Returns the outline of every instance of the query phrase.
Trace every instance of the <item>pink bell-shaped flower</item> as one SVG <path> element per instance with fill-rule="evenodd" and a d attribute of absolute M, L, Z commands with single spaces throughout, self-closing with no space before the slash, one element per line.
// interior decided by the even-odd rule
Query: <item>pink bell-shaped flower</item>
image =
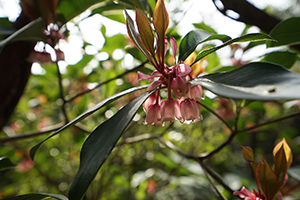
<path fill-rule="evenodd" d="M 147 113 L 148 110 L 151 105 L 155 104 L 157 100 L 159 101 L 158 103 L 157 101 L 158 105 L 160 102 L 160 96 L 158 96 L 157 92 L 155 92 L 151 94 L 143 104 L 144 111 Z"/>
<path fill-rule="evenodd" d="M 148 109 L 146 116 L 146 123 L 148 124 L 152 124 L 160 126 L 162 126 L 161 115 L 161 107 L 160 105 L 156 103 L 156 104 L 150 106 Z"/>
<path fill-rule="evenodd" d="M 180 107 L 182 118 L 184 122 L 189 121 L 194 121 L 192 122 L 199 121 L 201 119 L 199 115 L 200 111 L 196 101 L 193 99 L 188 98 L 186 99 L 180 103 Z"/>
<path fill-rule="evenodd" d="M 199 85 L 197 85 L 189 89 L 188 96 L 189 98 L 194 99 L 197 101 L 198 99 L 198 101 L 202 100 L 202 92 L 203 94 L 202 87 Z"/>
<path fill-rule="evenodd" d="M 182 119 L 180 111 L 180 107 L 178 101 L 173 99 L 170 99 L 163 101 L 161 105 L 161 113 L 162 121 L 174 121 L 176 119 Z"/>
<path fill-rule="evenodd" d="M 189 90 L 189 85 L 188 85 L 186 80 L 185 77 L 177 76 L 177 77 L 173 79 L 172 84 L 172 86 L 173 94 L 178 98 L 184 97 L 188 92 Z"/>

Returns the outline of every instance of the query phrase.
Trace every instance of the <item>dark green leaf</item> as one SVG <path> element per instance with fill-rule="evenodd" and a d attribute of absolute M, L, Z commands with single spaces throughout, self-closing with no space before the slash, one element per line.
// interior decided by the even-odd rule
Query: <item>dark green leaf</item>
<path fill-rule="evenodd" d="M 0 157 L 0 171 L 3 170 L 8 169 L 14 167 L 16 166 L 10 161 L 11 160 L 6 157 Z"/>
<path fill-rule="evenodd" d="M 185 35 L 181 42 L 179 46 L 179 54 L 178 59 L 182 61 L 183 61 L 195 50 L 198 45 L 206 41 L 208 41 L 209 34 L 202 31 L 191 31 L 186 35 Z"/>
<path fill-rule="evenodd" d="M 191 82 L 192 85 L 201 85 L 215 93 L 215 94 L 230 98 L 237 99 L 267 100 L 290 99 L 300 99 L 300 75 L 276 64 L 261 62 L 256 63 L 251 63 L 231 71 L 225 72 L 215 73 L 206 75 L 193 79 Z"/>
<path fill-rule="evenodd" d="M 89 136 L 85 142 L 81 150 L 80 159 L 80 166 L 77 174 L 70 188 L 69 193 L 69 198 L 72 200 L 80 200 L 85 193 L 87 189 L 90 184 L 103 163 L 106 159 L 110 153 L 121 136 L 123 132 L 132 119 L 143 102 L 148 98 L 151 93 L 144 93 L 125 106 L 120 110 L 112 117 L 97 127 Z"/>
<path fill-rule="evenodd" d="M 28 194 L 22 195 L 11 197 L 4 198 L 1 200 L 38 200 L 47 199 L 45 198 L 49 199 L 49 197 L 60 200 L 68 200 L 68 198 L 62 195 L 52 194 L 45 194 L 41 193 L 38 193 L 34 194 Z"/>
<path fill-rule="evenodd" d="M 132 92 L 146 88 L 148 86 L 141 86 L 139 87 L 131 88 L 127 90 L 110 97 L 102 101 L 86 111 L 56 131 L 48 137 L 30 149 L 30 156 L 33 161 L 36 152 L 41 145 L 46 141 L 52 137 L 56 135 L 60 132 L 73 125 L 79 121 L 90 115 L 104 106 L 121 97 Z"/>
<path fill-rule="evenodd" d="M 277 25 L 276 25 L 272 31 L 271 30 L 270 36 L 274 38 L 277 42 L 273 41 L 268 42 L 268 47 L 272 47 L 284 45 L 290 45 L 299 44 L 300 42 L 300 25 L 299 27 L 300 21 L 300 17 L 296 17 L 298 18 L 290 18 L 281 22 Z"/>
<path fill-rule="evenodd" d="M 240 37 L 230 40 L 228 40 L 223 44 L 219 46 L 214 47 L 206 50 L 201 51 L 197 56 L 197 57 L 192 65 L 197 62 L 197 61 L 214 52 L 224 47 L 234 43 L 250 42 L 257 41 L 261 41 L 274 40 L 274 39 L 267 35 L 259 33 L 252 33 L 254 34 L 250 34 L 244 35 Z"/>
<path fill-rule="evenodd" d="M 15 32 L 7 38 L 6 39 L 1 41 L 0 44 L 0 48 L 1 48 L 8 43 L 18 41 L 46 41 L 46 37 L 43 31 L 43 30 L 45 27 L 44 21 L 40 18 L 37 19 L 31 22 Z"/>
<path fill-rule="evenodd" d="M 277 52 L 272 52 L 268 54 L 266 54 L 264 58 L 261 60 L 264 61 L 278 64 L 287 68 L 291 68 L 298 58 L 297 54 L 292 52 L 286 51 L 285 52 L 279 51 L 275 51 Z"/>

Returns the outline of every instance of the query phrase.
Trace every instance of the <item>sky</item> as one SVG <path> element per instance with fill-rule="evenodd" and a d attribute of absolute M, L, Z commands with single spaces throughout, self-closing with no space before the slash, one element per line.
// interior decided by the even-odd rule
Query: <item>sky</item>
<path fill-rule="evenodd" d="M 59 46 L 61 50 L 65 52 L 65 61 L 60 61 L 59 65 L 63 71 L 68 64 L 76 64 L 82 57 L 83 48 L 82 48 L 84 41 L 92 44 L 84 49 L 85 53 L 96 55 L 96 59 L 101 60 L 107 59 L 107 54 L 103 53 L 99 53 L 105 41 L 100 31 L 101 26 L 106 26 L 106 35 L 111 36 L 120 33 L 127 34 L 126 27 L 124 24 L 118 23 L 99 15 L 95 15 L 89 18 L 90 10 L 73 19 L 75 23 L 79 23 L 80 31 L 73 22 L 67 23 L 67 27 L 70 31 L 70 35 L 67 41 L 60 41 Z M 238 22 L 226 17 L 217 10 L 211 0 L 190 0 L 186 2 L 182 0 L 172 0 L 171 3 L 166 3 L 166 6 L 169 13 L 173 13 L 174 9 L 179 8 L 185 12 L 178 13 L 174 15 L 170 14 L 170 17 L 178 21 L 178 33 L 183 36 L 194 29 L 193 23 L 198 23 L 203 22 L 212 27 L 220 34 L 226 34 L 233 38 L 240 36 L 245 26 L 243 23 Z M 0 0 L 0 17 L 7 17 L 13 22 L 18 16 L 21 10 L 19 4 L 19 0 Z M 294 2 L 296 0 L 248 0 L 258 8 L 263 9 L 270 5 L 274 6 L 283 10 L 287 8 L 289 4 Z M 265 53 L 265 47 L 261 46 L 249 53 L 251 55 L 244 55 L 246 60 L 256 58 Z M 133 58 L 119 50 L 116 50 L 115 56 L 120 59 L 125 56 L 128 66 L 133 64 Z M 224 48 L 218 52 L 221 57 L 221 63 L 224 65 L 228 64 L 224 58 L 228 57 L 228 49 Z M 37 63 L 33 67 L 33 73 L 42 73 L 42 69 Z M 92 62 L 89 67 L 89 71 L 94 67 L 98 67 L 96 62 Z M 249 32 L 259 32 L 258 28 L 251 28 Z"/>

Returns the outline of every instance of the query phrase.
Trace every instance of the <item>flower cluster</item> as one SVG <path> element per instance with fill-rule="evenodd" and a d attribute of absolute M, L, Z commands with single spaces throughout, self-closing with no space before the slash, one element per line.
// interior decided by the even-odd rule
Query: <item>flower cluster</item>
<path fill-rule="evenodd" d="M 288 170 L 292 163 L 292 152 L 285 139 L 284 139 L 276 145 L 273 150 L 274 162 L 272 169 L 264 158 L 263 158 L 262 162 L 258 163 L 254 161 L 253 150 L 249 147 L 243 147 L 242 145 L 244 159 L 251 164 L 257 186 L 257 192 L 253 188 L 252 193 L 244 187 L 239 191 L 232 193 L 235 195 L 239 195 L 240 198 L 245 198 L 245 200 L 282 200 L 282 195 L 279 191 L 288 180 L 287 170 Z"/>
<path fill-rule="evenodd" d="M 138 72 L 138 80 L 149 79 L 151 83 L 147 89 L 148 92 L 158 89 L 147 99 L 143 105 L 146 114 L 146 124 L 162 125 L 164 121 L 173 121 L 177 119 L 184 123 L 195 122 L 201 119 L 199 115 L 200 111 L 196 100 L 202 100 L 202 90 L 201 86 L 196 86 L 192 87 L 188 81 L 193 77 L 191 76 L 192 68 L 181 61 L 176 61 L 177 44 L 175 39 L 171 37 L 169 40 L 175 62 L 173 66 L 168 66 L 164 63 L 164 59 L 169 43 L 165 35 L 169 22 L 168 14 L 165 7 L 163 0 L 158 0 L 153 15 L 153 25 L 155 29 L 156 37 L 154 37 L 154 34 L 150 24 L 146 16 L 136 9 L 136 21 L 138 32 L 133 21 L 126 11 L 127 25 L 128 34 L 135 45 L 145 56 L 151 63 L 155 67 L 155 71 L 150 75 L 143 74 L 142 72 Z M 161 101 L 160 92 L 161 88 L 167 88 L 168 92 L 168 99 Z"/>

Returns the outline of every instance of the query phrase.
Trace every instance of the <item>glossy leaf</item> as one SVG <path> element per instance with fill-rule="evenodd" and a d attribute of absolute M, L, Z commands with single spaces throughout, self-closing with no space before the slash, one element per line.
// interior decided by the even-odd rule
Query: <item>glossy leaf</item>
<path fill-rule="evenodd" d="M 287 161 L 284 150 L 284 147 L 281 145 L 280 149 L 277 151 L 274 157 L 274 162 L 273 167 L 275 175 L 276 173 L 277 179 L 278 186 L 281 186 L 283 184 L 286 173 L 288 168 L 287 167 Z"/>
<path fill-rule="evenodd" d="M 38 200 L 49 199 L 49 197 L 53 199 L 64 200 L 68 200 L 68 198 L 62 195 L 52 194 L 45 194 L 41 193 L 38 193 L 34 194 L 28 194 L 16 196 L 4 198 L 1 200 Z"/>
<path fill-rule="evenodd" d="M 248 162 L 252 162 L 254 159 L 253 151 L 252 148 L 245 146 L 247 147 L 243 146 L 242 145 L 243 155 L 244 159 Z"/>
<path fill-rule="evenodd" d="M 16 166 L 11 162 L 11 160 L 9 158 L 5 157 L 0 157 L 0 171 L 3 170 L 4 170 L 11 168 Z"/>
<path fill-rule="evenodd" d="M 191 82 L 192 85 L 201 85 L 216 94 L 222 96 L 235 99 L 265 100 L 292 99 L 300 99 L 300 75 L 285 68 L 271 63 L 259 62 L 255 62 L 243 66 L 234 70 L 226 72 L 222 72 L 205 75 L 194 79 Z"/>
<path fill-rule="evenodd" d="M 150 61 L 152 60 L 151 57 L 151 56 L 147 50 L 145 48 L 140 38 L 139 34 L 136 30 L 135 25 L 133 21 L 125 9 L 126 21 L 126 23 L 128 34 L 131 39 L 135 45 L 140 51 L 142 53 L 143 53 L 146 58 Z"/>
<path fill-rule="evenodd" d="M 121 136 L 123 132 L 134 116 L 139 108 L 145 100 L 149 97 L 151 93 L 144 93 L 125 106 L 120 110 L 112 117 L 97 127 L 89 136 L 85 142 L 81 150 L 80 159 L 80 166 L 77 174 L 70 188 L 69 193 L 69 198 L 72 200 L 78 200 L 82 198 L 86 191 L 88 187 L 94 178 L 99 169 L 110 153 Z"/>
<path fill-rule="evenodd" d="M 290 148 L 285 139 L 284 137 L 281 142 L 280 142 L 274 147 L 273 151 L 273 155 L 274 157 L 283 145 L 283 148 L 287 162 L 287 167 L 288 169 L 291 165 L 293 160 L 293 156 L 291 148 Z"/>
<path fill-rule="evenodd" d="M 154 38 L 153 31 L 149 22 L 146 16 L 143 14 L 137 9 L 136 10 L 136 21 L 137 25 L 140 35 L 142 41 L 147 50 L 149 51 L 151 55 L 154 55 Z"/>
<path fill-rule="evenodd" d="M 273 41 L 268 42 L 268 47 L 274 47 L 284 45 L 292 45 L 299 44 L 300 42 L 300 25 L 299 27 L 300 21 L 300 17 L 295 17 L 297 18 L 290 18 L 281 22 L 273 28 L 274 29 L 270 32 L 270 36 L 274 38 L 277 42 Z"/>
<path fill-rule="evenodd" d="M 179 60 L 184 61 L 196 48 L 199 44 L 209 41 L 217 39 L 218 40 L 222 40 L 220 41 L 225 42 L 231 39 L 229 36 L 225 35 L 213 35 L 209 36 L 209 34 L 202 31 L 191 31 L 186 35 L 185 35 L 180 44 L 179 49 Z"/>
<path fill-rule="evenodd" d="M 165 33 L 168 27 L 169 23 L 169 17 L 163 0 L 158 0 L 155 7 L 153 15 L 153 23 L 155 30 L 157 34 L 157 55 L 159 60 L 161 59 L 159 58 L 164 58 L 165 39 Z"/>
<path fill-rule="evenodd" d="M 252 33 L 254 34 L 250 34 L 244 35 L 240 37 L 230 40 L 229 40 L 223 44 L 219 46 L 214 47 L 206 50 L 201 51 L 197 56 L 196 60 L 193 62 L 196 62 L 201 59 L 210 54 L 224 47 L 234 43 L 250 42 L 257 41 L 265 41 L 274 40 L 273 38 L 267 35 L 259 33 Z"/>
<path fill-rule="evenodd" d="M 31 41 L 35 42 L 38 41 L 42 41 L 46 42 L 46 37 L 43 31 L 45 27 L 44 21 L 40 18 L 37 19 L 31 22 L 15 32 L 7 38 L 6 39 L 1 41 L 0 44 L 0 48 L 1 48 L 8 43 L 14 42 L 17 41 Z"/>
<path fill-rule="evenodd" d="M 277 192 L 278 192 L 279 188 L 277 184 L 277 177 L 270 166 L 264 158 L 263 158 L 262 162 L 258 164 L 257 168 L 256 169 L 256 173 L 259 183 L 261 189 L 267 198 L 268 199 L 272 199 Z"/>
<path fill-rule="evenodd" d="M 86 111 L 56 131 L 48 137 L 30 149 L 30 156 L 32 160 L 33 160 L 37 150 L 44 142 L 56 135 L 67 128 L 75 124 L 79 121 L 85 118 L 101 108 L 111 102 L 125 95 L 138 90 L 143 89 L 147 87 L 147 84 L 146 86 L 142 86 L 129 89 L 120 93 L 114 95 L 102 101 Z"/>
<path fill-rule="evenodd" d="M 289 69 L 290 68 L 294 65 L 294 64 L 299 58 L 296 53 L 291 52 L 287 51 L 275 51 L 277 52 L 272 52 L 265 55 L 263 59 L 261 61 L 274 63 L 285 67 Z"/>

